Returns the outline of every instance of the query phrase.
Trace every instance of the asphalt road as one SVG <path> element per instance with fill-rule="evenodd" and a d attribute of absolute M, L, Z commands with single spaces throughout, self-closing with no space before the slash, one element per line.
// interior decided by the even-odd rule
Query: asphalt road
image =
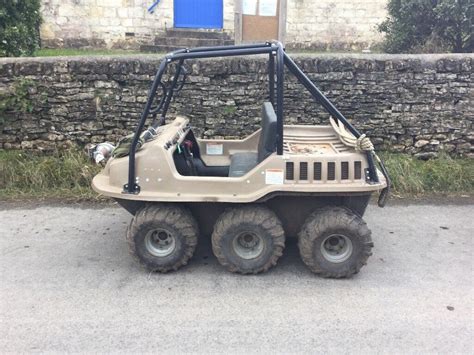
<path fill-rule="evenodd" d="M 119 208 L 107 207 L 88 209 L 68 207 L 4 208 L 0 213 L 0 352 L 99 352 L 298 353 L 331 352 L 373 353 L 378 352 L 403 353 L 408 352 L 473 353 L 473 263 L 474 205 L 446 206 L 413 205 L 378 208 L 370 206 L 366 216 L 375 243 L 374 254 L 360 274 L 350 280 L 327 280 L 316 277 L 307 270 L 299 259 L 295 242 L 289 242 L 283 257 L 276 268 L 264 275 L 244 276 L 230 274 L 220 267 L 212 254 L 209 238 L 203 238 L 191 264 L 177 272 L 164 275 L 151 274 L 140 268 L 128 254 L 124 233 L 131 216 Z"/>

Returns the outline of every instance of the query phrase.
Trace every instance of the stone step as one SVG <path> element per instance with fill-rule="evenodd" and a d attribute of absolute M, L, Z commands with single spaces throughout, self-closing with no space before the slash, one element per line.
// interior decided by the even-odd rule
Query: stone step
<path fill-rule="evenodd" d="M 141 45 L 140 47 L 140 51 L 143 52 L 152 52 L 157 53 L 155 52 L 168 53 L 179 49 L 188 48 L 193 48 L 197 47 L 210 46 L 210 44 L 203 44 L 195 46 L 178 45 L 158 44 L 156 45 Z M 232 45 L 235 43 L 232 41 L 226 41 L 223 43 L 217 45 Z"/>
<path fill-rule="evenodd" d="M 216 30 L 194 29 L 184 29 L 186 28 L 180 29 L 175 28 L 166 30 L 166 36 L 176 38 L 192 38 L 215 39 L 225 39 L 229 40 L 230 39 L 229 35 L 225 32 L 221 30 Z"/>
<path fill-rule="evenodd" d="M 156 37 L 154 41 L 154 45 L 161 45 L 177 47 L 182 48 L 189 48 L 207 46 L 214 46 L 225 45 L 234 43 L 232 40 L 226 39 L 194 38 L 168 37 Z"/>
<path fill-rule="evenodd" d="M 179 47 L 175 47 L 164 45 L 141 45 L 140 47 L 140 51 L 142 52 L 161 53 L 167 53 L 180 49 Z"/>

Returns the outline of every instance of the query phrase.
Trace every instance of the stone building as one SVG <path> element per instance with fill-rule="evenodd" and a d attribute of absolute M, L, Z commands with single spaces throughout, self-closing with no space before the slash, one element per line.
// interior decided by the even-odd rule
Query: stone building
<path fill-rule="evenodd" d="M 322 50 L 361 49 L 370 48 L 381 40 L 381 35 L 375 27 L 386 17 L 386 0 L 42 0 L 42 11 L 44 22 L 41 29 L 43 47 L 86 47 L 137 48 L 141 45 L 148 49 L 165 50 L 186 46 L 244 43 L 269 39 L 280 39 L 289 48 L 316 49 Z"/>

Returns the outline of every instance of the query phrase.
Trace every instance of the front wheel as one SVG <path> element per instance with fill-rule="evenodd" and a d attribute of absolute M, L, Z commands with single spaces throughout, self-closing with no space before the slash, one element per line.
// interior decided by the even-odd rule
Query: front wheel
<path fill-rule="evenodd" d="M 198 232 L 198 227 L 196 222 L 192 216 L 185 208 L 176 205 L 158 204 L 146 206 L 138 211 L 134 217 L 127 231 L 127 239 L 131 253 L 138 258 L 142 265 L 153 271 L 166 272 L 177 269 L 186 264 L 193 254 L 197 244 Z"/>
<path fill-rule="evenodd" d="M 302 260 L 312 272 L 327 278 L 338 278 L 349 277 L 359 272 L 362 266 L 366 264 L 368 258 L 371 254 L 371 249 L 373 245 L 371 238 L 371 233 L 366 224 L 357 214 L 345 208 L 337 207 L 332 207 L 319 210 L 310 215 L 306 221 L 298 237 L 298 244 Z"/>

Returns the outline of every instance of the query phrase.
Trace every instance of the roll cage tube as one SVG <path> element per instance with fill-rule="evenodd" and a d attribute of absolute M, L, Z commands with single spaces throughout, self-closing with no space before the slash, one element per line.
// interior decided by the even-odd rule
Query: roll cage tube
<path fill-rule="evenodd" d="M 277 155 L 283 155 L 283 106 L 284 102 L 283 93 L 284 65 L 311 94 L 315 100 L 323 106 L 329 114 L 339 121 L 358 139 L 361 135 L 299 68 L 296 64 L 285 52 L 281 42 L 276 41 L 259 44 L 218 46 L 214 47 L 204 47 L 189 49 L 181 49 L 167 54 L 161 62 L 149 92 L 145 106 L 133 138 L 129 154 L 129 161 L 128 182 L 124 186 L 123 193 L 139 194 L 140 186 L 136 183 L 135 170 L 135 155 L 140 136 L 150 112 L 156 118 L 158 111 L 162 110 L 157 126 L 165 124 L 165 118 L 180 76 L 183 64 L 186 59 L 192 59 L 250 55 L 268 54 L 269 58 L 268 66 L 269 82 L 269 99 L 275 107 L 275 84 L 276 88 L 277 143 Z M 177 69 L 170 87 L 165 90 L 164 103 L 158 105 L 159 109 L 151 112 L 152 107 L 158 87 L 164 85 L 161 81 L 167 66 L 174 61 L 178 61 Z M 379 181 L 376 171 L 372 152 L 366 152 L 369 166 L 368 181 L 375 183 Z"/>
<path fill-rule="evenodd" d="M 160 65 L 152 85 L 149 91 L 147 100 L 138 125 L 135 131 L 129 153 L 129 162 L 128 183 L 124 185 L 123 193 L 129 193 L 138 194 L 140 191 L 140 186 L 136 183 L 135 174 L 135 157 L 136 149 L 140 136 L 154 100 L 158 86 L 160 85 L 163 74 L 167 64 L 166 57 L 160 64 Z"/>
<path fill-rule="evenodd" d="M 183 68 L 184 59 L 180 59 L 178 63 L 174 77 L 172 82 L 171 87 L 168 91 L 164 101 L 163 110 L 160 119 L 159 125 L 163 125 L 165 122 L 165 116 L 167 112 L 176 88 L 177 83 L 179 79 L 179 77 Z"/>
<path fill-rule="evenodd" d="M 332 117 L 343 123 L 346 128 L 358 139 L 362 134 L 354 127 L 350 123 L 344 116 L 327 98 L 306 75 L 286 53 L 283 53 L 285 64 L 288 69 L 311 94 L 316 101 L 321 104 Z M 368 171 L 369 175 L 369 180 L 375 183 L 379 182 L 378 176 L 375 167 L 373 154 L 370 150 L 366 152 L 369 167 Z"/>
<path fill-rule="evenodd" d="M 283 132 L 283 92 L 284 70 L 284 50 L 281 42 L 277 42 L 278 49 L 276 55 L 277 59 L 276 63 L 277 91 L 276 109 L 277 121 L 277 154 L 282 156 L 283 152 L 283 139 L 284 141 Z"/>

